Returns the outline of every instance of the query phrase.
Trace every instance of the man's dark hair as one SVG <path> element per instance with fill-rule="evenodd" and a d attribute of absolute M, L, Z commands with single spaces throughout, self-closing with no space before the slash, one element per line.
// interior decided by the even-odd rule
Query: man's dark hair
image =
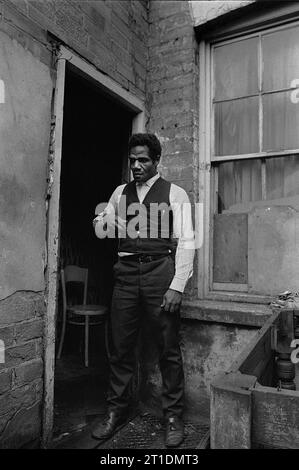
<path fill-rule="evenodd" d="M 133 147 L 140 146 L 147 146 L 149 150 L 149 154 L 150 158 L 154 161 L 159 159 L 161 155 L 162 149 L 161 150 L 161 145 L 156 135 L 149 133 L 137 133 L 132 135 L 129 141 L 128 146 L 128 150 L 129 154 L 130 152 Z"/>

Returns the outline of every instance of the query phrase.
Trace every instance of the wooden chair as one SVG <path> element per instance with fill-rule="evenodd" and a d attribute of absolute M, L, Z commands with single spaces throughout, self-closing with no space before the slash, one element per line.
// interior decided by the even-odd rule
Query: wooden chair
<path fill-rule="evenodd" d="M 88 353 L 89 349 L 89 327 L 93 325 L 104 324 L 107 316 L 108 307 L 104 305 L 90 305 L 86 304 L 87 296 L 88 274 L 88 269 L 72 265 L 68 265 L 63 269 L 61 269 L 61 279 L 63 299 L 63 312 L 62 329 L 57 356 L 58 360 L 61 356 L 64 341 L 66 326 L 67 323 L 80 326 L 85 326 L 85 366 L 88 367 L 89 359 Z M 83 303 L 79 305 L 70 305 L 68 301 L 67 290 L 66 286 L 68 282 L 84 283 L 83 299 Z"/>

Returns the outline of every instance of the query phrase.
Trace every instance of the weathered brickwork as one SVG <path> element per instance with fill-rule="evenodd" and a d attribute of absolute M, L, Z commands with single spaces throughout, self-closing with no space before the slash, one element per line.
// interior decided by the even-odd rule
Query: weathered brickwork
<path fill-rule="evenodd" d="M 198 107 L 196 83 L 198 76 L 196 56 L 197 52 L 197 44 L 195 39 L 188 1 L 152 1 L 150 5 L 149 15 L 150 27 L 149 50 L 149 72 L 147 78 L 147 101 L 150 118 L 147 126 L 159 135 L 163 144 L 163 158 L 161 166 L 164 175 L 173 181 L 177 182 L 190 192 L 193 199 L 195 189 L 193 185 L 194 177 L 192 170 L 196 161 L 194 152 L 196 137 L 194 130 L 198 120 Z"/>
<path fill-rule="evenodd" d="M 21 386 L 0 396 L 0 448 L 18 448 L 30 441 L 39 438 L 41 431 L 41 404 L 40 381 L 37 380 L 28 385 Z"/>
<path fill-rule="evenodd" d="M 36 380 L 41 378 L 43 373 L 43 364 L 42 359 L 38 358 L 24 364 L 22 364 L 14 369 L 14 385 L 19 386 L 28 384 Z"/>
<path fill-rule="evenodd" d="M 29 292 L 19 292 L 5 299 L 0 302 L 0 328 L 8 326 L 12 324 L 20 325 L 22 321 L 23 322 L 28 322 L 34 320 L 40 320 L 44 312 L 44 300 L 43 296 L 35 293 Z"/>
<path fill-rule="evenodd" d="M 19 447 L 34 439 L 38 439 L 40 435 L 41 421 L 40 409 L 42 404 L 43 350 L 43 330 L 44 300 L 43 295 L 29 292 L 19 292 L 0 302 L 0 339 L 4 347 L 4 362 L 0 362 L 0 448 L 6 448 Z"/>
<path fill-rule="evenodd" d="M 80 55 L 95 65 L 98 69 L 111 77 L 123 87 L 141 98 L 144 98 L 147 67 L 148 51 L 147 46 L 148 36 L 147 1 L 132 1 L 128 0 L 116 1 L 108 1 L 98 0 L 93 2 L 74 0 L 13 0 L 5 2 L 2 8 L 4 22 L 11 23 L 37 40 L 44 42 L 48 40 L 43 35 L 48 31 Z"/>
<path fill-rule="evenodd" d="M 197 156 L 198 144 L 198 70 L 197 59 L 198 45 L 195 38 L 190 9 L 188 1 L 156 1 L 150 1 L 149 12 L 150 31 L 149 38 L 149 56 L 147 82 L 147 106 L 149 115 L 148 128 L 159 136 L 163 146 L 163 157 L 160 167 L 163 175 L 184 188 L 192 201 L 196 200 L 198 172 Z M 194 276 L 187 289 L 187 296 L 193 296 L 196 292 L 196 276 Z"/>

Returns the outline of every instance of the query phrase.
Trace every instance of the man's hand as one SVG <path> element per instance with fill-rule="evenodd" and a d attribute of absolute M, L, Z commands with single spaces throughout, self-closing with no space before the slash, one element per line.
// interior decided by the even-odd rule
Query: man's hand
<path fill-rule="evenodd" d="M 93 219 L 93 228 L 95 229 L 96 224 L 100 221 L 102 222 L 105 214 L 105 212 L 103 212 L 99 214 Z"/>
<path fill-rule="evenodd" d="M 96 225 L 99 220 L 99 218 L 97 217 L 93 219 L 93 227 L 94 229 Z"/>
<path fill-rule="evenodd" d="M 168 289 L 163 298 L 163 301 L 161 307 L 162 309 L 163 307 L 165 311 L 168 311 L 172 313 L 178 312 L 181 304 L 182 298 L 182 293 L 175 290 L 169 289 Z"/>

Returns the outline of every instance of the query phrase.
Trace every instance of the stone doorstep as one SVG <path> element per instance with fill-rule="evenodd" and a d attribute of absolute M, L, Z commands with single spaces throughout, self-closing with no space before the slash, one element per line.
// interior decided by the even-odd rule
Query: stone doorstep
<path fill-rule="evenodd" d="M 225 323 L 243 326 L 256 327 L 261 327 L 272 314 L 272 310 L 269 305 L 252 303 L 224 301 L 202 300 L 196 300 L 192 301 L 187 301 L 183 302 L 181 310 L 181 317 L 187 319 L 191 319 L 216 323 Z"/>

